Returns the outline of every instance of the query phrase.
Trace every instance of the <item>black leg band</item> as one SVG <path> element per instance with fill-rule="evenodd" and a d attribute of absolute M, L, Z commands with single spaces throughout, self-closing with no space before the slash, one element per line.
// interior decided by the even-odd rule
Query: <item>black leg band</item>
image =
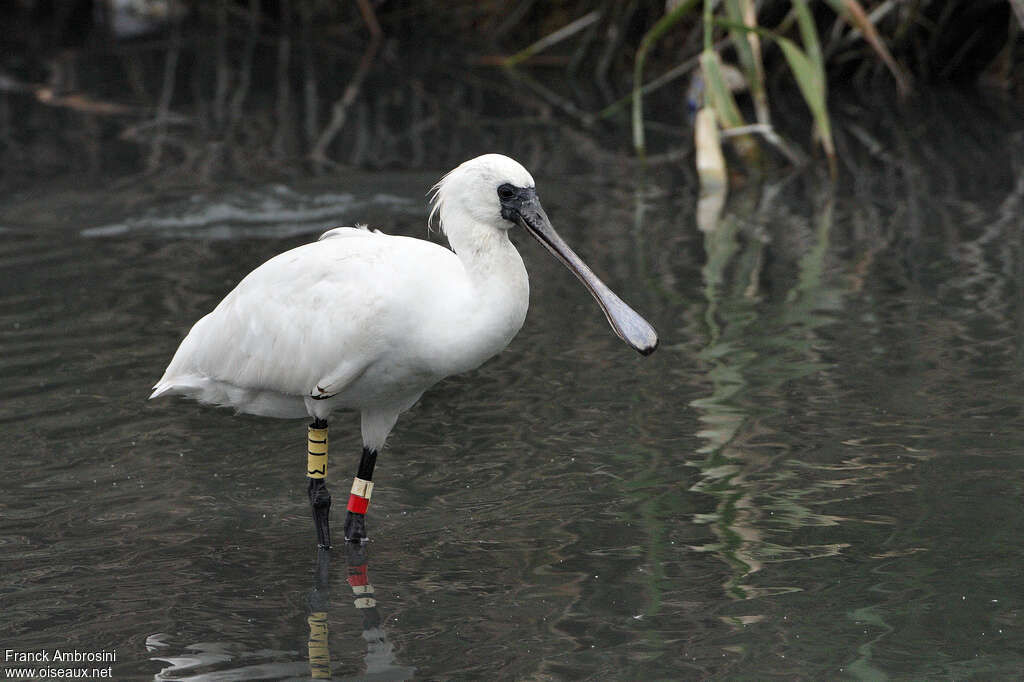
<path fill-rule="evenodd" d="M 368 481 L 372 480 L 373 473 L 377 457 L 377 451 L 364 448 L 362 454 L 358 470 L 357 477 Z"/>
<path fill-rule="evenodd" d="M 365 516 L 369 503 L 370 492 L 372 488 L 372 478 L 377 456 L 377 451 L 364 447 L 359 465 L 358 471 L 349 500 L 344 532 L 346 540 L 350 542 L 363 542 L 367 537 L 365 523 Z"/>

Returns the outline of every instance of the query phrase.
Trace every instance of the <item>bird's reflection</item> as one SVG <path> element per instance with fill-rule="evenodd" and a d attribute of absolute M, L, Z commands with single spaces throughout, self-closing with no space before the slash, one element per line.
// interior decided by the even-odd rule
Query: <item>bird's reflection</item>
<path fill-rule="evenodd" d="M 318 549 L 316 566 L 314 572 L 314 582 L 308 598 L 309 614 L 307 620 L 309 627 L 308 651 L 310 675 L 313 679 L 331 679 L 331 670 L 328 635 L 329 582 L 330 566 L 330 551 L 321 547 Z"/>
<path fill-rule="evenodd" d="M 368 562 L 368 545 L 364 543 L 346 543 L 343 550 L 346 561 L 347 582 L 351 589 L 353 597 L 353 604 L 362 616 L 363 638 L 366 642 L 365 674 L 358 679 L 387 680 L 396 681 L 412 679 L 416 668 L 400 666 L 396 660 L 394 648 L 388 640 L 377 604 L 375 591 L 369 579 Z M 307 620 L 309 627 L 308 649 L 310 676 L 314 679 L 332 679 L 328 621 L 330 586 L 330 571 L 331 551 L 320 548 L 317 554 L 313 585 L 308 598 L 309 611 Z"/>
<path fill-rule="evenodd" d="M 365 673 L 341 677 L 333 677 L 330 648 L 331 550 L 318 549 L 313 575 L 313 584 L 308 594 L 306 619 L 308 626 L 308 658 L 296 650 L 284 651 L 267 648 L 252 649 L 232 642 L 206 641 L 185 646 L 182 651 L 176 653 L 172 635 L 163 632 L 150 635 L 146 642 L 147 649 L 154 654 L 150 659 L 164 665 L 154 676 L 154 680 L 168 680 L 202 682 L 210 680 L 255 680 L 260 679 L 299 680 L 303 679 L 401 681 L 411 679 L 417 669 L 401 666 L 396 660 L 394 647 L 388 640 L 369 575 L 366 544 L 345 543 L 345 547 L 332 550 L 345 556 L 348 582 L 354 598 L 353 604 L 362 616 L 362 638 L 366 641 Z M 340 635 L 347 641 L 351 639 L 346 631 Z M 339 632 L 334 632 L 334 640 L 339 641 Z"/>

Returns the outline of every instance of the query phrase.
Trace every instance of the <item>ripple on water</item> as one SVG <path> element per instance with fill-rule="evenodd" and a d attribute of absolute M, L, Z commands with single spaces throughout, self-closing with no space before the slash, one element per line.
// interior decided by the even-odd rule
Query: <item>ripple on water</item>
<path fill-rule="evenodd" d="M 302 468 L 304 426 L 146 397 L 184 332 L 255 264 L 352 214 L 380 210 L 401 232 L 422 233 L 422 186 L 410 205 L 304 189 L 232 190 L 87 220 L 67 234 L 18 228 L 0 239 L 0 416 L 4 481 L 0 504 L 0 636 L 24 649 L 64 643 L 86 650 L 118 648 L 123 679 L 272 679 L 307 675 L 310 600 L 323 598 L 335 675 L 361 675 L 387 649 L 391 666 L 426 677 L 623 679 L 793 677 L 828 679 L 841 666 L 899 676 L 997 676 L 1024 657 L 1019 590 L 1023 434 L 1020 426 L 1018 230 L 989 202 L 970 197 L 970 222 L 950 205 L 899 195 L 948 232 L 891 235 L 870 216 L 882 194 L 862 203 L 795 181 L 771 194 L 754 187 L 736 193 L 717 233 L 698 234 L 675 190 L 643 199 L 638 220 L 630 188 L 549 199 L 551 212 L 569 216 L 568 237 L 663 332 L 663 349 L 643 361 L 624 349 L 572 277 L 531 243 L 522 245 L 534 293 L 530 318 L 510 350 L 472 375 L 443 382 L 403 419 L 378 463 L 367 568 L 381 621 L 370 636 L 339 553 L 328 585 L 317 594 Z M 357 418 L 341 415 L 331 424 L 335 500 L 359 455 Z"/>
<path fill-rule="evenodd" d="M 397 214 L 421 214 L 425 211 L 420 204 L 409 197 L 383 193 L 357 196 L 351 193 L 318 192 L 314 194 L 306 194 L 283 185 L 273 185 L 259 190 L 239 190 L 229 193 L 210 194 L 204 193 L 194 195 L 174 206 L 160 206 L 121 221 L 82 229 L 80 234 L 85 237 L 110 237 L 138 233 L 178 239 L 188 237 L 208 239 L 279 238 L 325 231 L 325 226 L 352 225 L 353 217 L 381 211 Z"/>

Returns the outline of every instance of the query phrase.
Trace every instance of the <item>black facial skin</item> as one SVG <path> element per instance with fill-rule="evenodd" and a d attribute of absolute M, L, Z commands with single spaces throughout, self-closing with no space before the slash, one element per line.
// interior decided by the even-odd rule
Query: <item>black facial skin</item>
<path fill-rule="evenodd" d="M 500 185 L 497 189 L 497 192 L 501 207 L 501 215 L 503 219 L 516 223 L 524 205 L 538 200 L 535 187 L 517 187 L 508 183 Z"/>

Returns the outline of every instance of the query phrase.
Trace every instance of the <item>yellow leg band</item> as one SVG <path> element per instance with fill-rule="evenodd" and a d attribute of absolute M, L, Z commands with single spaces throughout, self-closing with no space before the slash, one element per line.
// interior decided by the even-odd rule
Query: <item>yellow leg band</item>
<path fill-rule="evenodd" d="M 327 471 L 328 437 L 328 428 L 313 428 L 311 425 L 308 429 L 308 445 L 307 477 L 312 478 L 325 478 Z"/>
<path fill-rule="evenodd" d="M 355 477 L 351 491 L 351 493 L 370 500 L 373 487 L 373 482 L 362 479 L 358 477 Z"/>
<path fill-rule="evenodd" d="M 329 648 L 328 647 L 328 629 L 326 612 L 313 612 L 307 619 L 310 630 L 308 645 L 308 655 L 312 679 L 327 679 L 331 677 Z"/>

